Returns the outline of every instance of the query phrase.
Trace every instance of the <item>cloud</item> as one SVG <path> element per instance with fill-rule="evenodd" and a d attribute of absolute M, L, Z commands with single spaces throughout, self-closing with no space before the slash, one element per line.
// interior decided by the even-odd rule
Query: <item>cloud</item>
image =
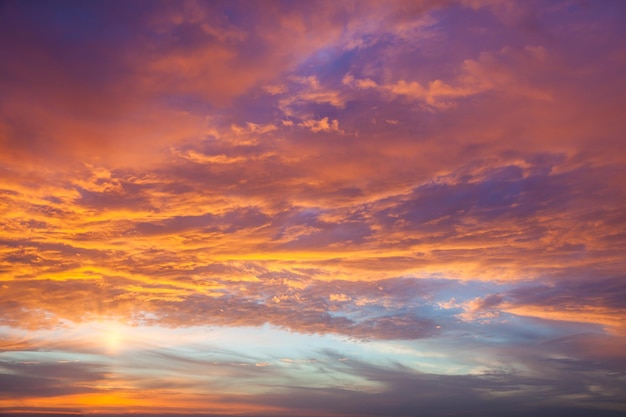
<path fill-rule="evenodd" d="M 461 99 L 492 91 L 518 95 L 533 99 L 549 101 L 551 97 L 550 93 L 543 89 L 535 88 L 525 84 L 523 80 L 517 80 L 512 65 L 529 67 L 529 61 L 533 62 L 534 66 L 544 61 L 546 54 L 545 48 L 538 46 L 528 46 L 522 51 L 516 51 L 506 48 L 496 54 L 484 53 L 477 60 L 467 59 L 463 62 L 455 81 L 449 83 L 437 78 L 424 84 L 417 81 L 409 81 L 401 79 L 393 83 L 379 84 L 370 78 L 357 78 L 351 73 L 345 74 L 342 80 L 343 85 L 360 90 L 374 90 L 393 99 L 397 97 L 403 97 L 411 101 L 419 101 L 434 109 L 444 110 L 458 104 Z"/>
<path fill-rule="evenodd" d="M 310 76 L 306 77 L 291 77 L 292 88 L 284 91 L 277 103 L 277 107 L 289 118 L 303 120 L 304 125 L 308 123 L 312 113 L 317 113 L 321 110 L 327 109 L 331 111 L 344 109 L 346 105 L 346 98 L 341 90 L 331 87 L 323 85 L 316 76 Z M 293 120 L 287 120 L 282 123 L 289 122 L 293 123 Z"/>
<path fill-rule="evenodd" d="M 35 396 L 46 397 L 52 397 L 92 392 L 96 389 L 86 386 L 106 379 L 106 374 L 104 368 L 96 364 L 82 363 L 52 363 L 30 362 L 14 363 L 4 361 L 0 363 L 0 385 L 3 389 L 0 398 L 7 399 L 26 398 Z"/>
<path fill-rule="evenodd" d="M 227 265 L 185 271 L 198 278 L 191 280 L 171 280 L 169 284 L 100 276 L 98 280 L 76 279 L 70 282 L 40 281 L 33 283 L 12 283 L 3 290 L 1 301 L 12 320 L 3 320 L 3 325 L 36 329 L 89 321 L 98 317 L 110 317 L 137 324 L 157 323 L 174 327 L 203 325 L 216 326 L 257 326 L 267 323 L 301 333 L 337 334 L 365 340 L 390 339 L 412 339 L 432 336 L 436 331 L 436 318 L 410 307 L 432 291 L 429 285 L 410 280 L 386 280 L 365 285 L 339 281 L 330 282 L 310 281 L 301 288 L 284 279 L 275 278 L 275 274 L 257 267 L 256 278 L 247 282 L 241 280 L 245 269 L 253 269 L 252 265 L 233 265 L 230 272 Z M 339 307 L 332 298 L 336 291 L 343 291 L 345 295 Z M 237 289 L 227 283 L 230 275 L 239 280 Z M 365 299 L 369 300 L 366 305 L 361 302 Z M 142 306 L 137 312 L 134 306 Z"/>
<path fill-rule="evenodd" d="M 298 126 L 304 127 L 309 129 L 312 133 L 325 132 L 344 132 L 339 129 L 339 124 L 337 119 L 331 120 L 327 117 L 317 120 L 312 119 L 303 121 L 303 122 L 298 124 Z"/>
<path fill-rule="evenodd" d="M 236 134 L 249 133 L 258 134 L 262 134 L 267 133 L 273 131 L 278 128 L 272 124 L 261 125 L 253 123 L 248 122 L 245 128 L 240 127 L 236 125 L 231 125 L 231 130 Z"/>
<path fill-rule="evenodd" d="M 590 412 L 608 416 L 617 416 L 621 411 L 618 404 L 607 409 L 603 407 L 606 399 L 600 394 L 594 394 L 581 384 L 559 380 L 556 374 L 553 379 L 538 379 L 530 376 L 507 373 L 488 373 L 480 375 L 433 375 L 397 365 L 380 366 L 366 363 L 354 358 L 342 361 L 337 353 L 327 352 L 320 358 L 327 369 L 332 369 L 346 375 L 358 376 L 360 381 L 368 381 L 373 385 L 368 392 L 342 387 L 325 388 L 295 387 L 283 388 L 284 392 L 274 393 L 250 400 L 275 405 L 285 405 L 304 414 L 340 412 L 346 414 L 399 416 L 413 414 L 418 410 L 430 415 L 463 414 L 467 409 L 478 410 L 481 415 L 490 416 L 505 415 L 520 416 L 530 412 L 546 416 L 561 412 L 580 416 Z M 580 403 L 575 399 L 573 404 L 571 397 L 578 394 L 584 398 Z M 559 364 L 550 362 L 548 366 L 558 369 Z M 584 373 L 584 368 L 579 368 L 578 372 Z"/>
<path fill-rule="evenodd" d="M 506 1 L 398 2 L 139 3 L 130 7 L 114 4 L 3 3 L 0 21 L 0 292 L 3 407 L 23 401 L 20 410 L 81 410 L 85 413 L 165 411 L 301 415 L 427 415 L 590 414 L 622 412 L 625 250 L 626 198 L 623 143 L 624 73 L 622 5 Z M 92 405 L 105 403 L 127 404 L 115 409 Z"/>

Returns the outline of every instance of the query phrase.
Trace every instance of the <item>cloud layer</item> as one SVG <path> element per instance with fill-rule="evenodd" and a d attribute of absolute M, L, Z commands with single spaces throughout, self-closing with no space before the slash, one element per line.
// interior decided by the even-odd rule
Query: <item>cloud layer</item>
<path fill-rule="evenodd" d="M 0 404 L 7 412 L 168 413 L 329 416 L 350 415 L 618 415 L 626 410 L 624 338 L 626 334 L 626 167 L 622 108 L 626 108 L 626 57 L 622 47 L 624 6 L 621 2 L 535 1 L 397 1 L 383 2 L 115 2 L 90 3 L 4 2 L 0 9 Z"/>

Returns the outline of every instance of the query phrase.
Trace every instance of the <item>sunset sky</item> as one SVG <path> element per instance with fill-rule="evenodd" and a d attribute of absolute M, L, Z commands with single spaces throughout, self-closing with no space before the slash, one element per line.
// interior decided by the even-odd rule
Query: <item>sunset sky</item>
<path fill-rule="evenodd" d="M 190 414 L 263 417 L 393 417 L 626 416 L 626 0 L 206 1 L 47 1 L 5 0 L 0 2 L 0 414 Z"/>

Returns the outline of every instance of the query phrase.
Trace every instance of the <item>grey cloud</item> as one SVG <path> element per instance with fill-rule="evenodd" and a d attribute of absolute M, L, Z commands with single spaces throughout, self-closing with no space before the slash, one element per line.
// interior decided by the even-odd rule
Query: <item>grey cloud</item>
<path fill-rule="evenodd" d="M 368 393 L 343 387 L 317 388 L 301 386 L 280 387 L 282 392 L 269 394 L 249 400 L 254 403 L 287 406 L 305 415 L 312 414 L 340 413 L 348 415 L 421 416 L 461 416 L 478 415 L 490 417 L 503 416 L 524 416 L 530 414 L 539 416 L 568 415 L 578 416 L 593 415 L 616 417 L 622 415 L 620 393 L 614 392 L 608 395 L 591 391 L 589 385 L 600 383 L 615 386 L 615 376 L 600 376 L 591 380 L 587 379 L 588 372 L 594 372 L 593 364 L 545 362 L 544 366 L 557 371 L 553 374 L 547 371 L 546 376 L 538 377 L 506 372 L 494 372 L 477 375 L 439 375 L 424 373 L 396 364 L 381 365 L 367 363 L 354 358 L 345 359 L 337 352 L 320 352 L 317 365 L 331 370 L 337 375 L 352 375 L 358 380 L 376 384 L 376 391 Z M 571 399 L 575 395 L 580 395 L 580 400 Z"/>
<path fill-rule="evenodd" d="M 601 271 L 596 271 L 592 269 L 579 270 L 573 269 L 566 269 L 546 283 L 524 286 L 513 290 L 506 294 L 508 299 L 513 303 L 519 305 L 532 305 L 556 307 L 579 306 L 601 306 L 626 310 L 626 285 L 624 275 L 607 275 Z"/>
<path fill-rule="evenodd" d="M 98 381 L 106 379 L 106 369 L 100 365 L 85 363 L 52 363 L 40 362 L 32 363 L 12 362 L 6 361 L 0 361 L 0 369 L 5 372 L 0 373 L 0 398 L 21 398 L 35 396 L 44 396 L 48 397 L 93 392 L 94 388 L 89 388 L 85 385 Z"/>

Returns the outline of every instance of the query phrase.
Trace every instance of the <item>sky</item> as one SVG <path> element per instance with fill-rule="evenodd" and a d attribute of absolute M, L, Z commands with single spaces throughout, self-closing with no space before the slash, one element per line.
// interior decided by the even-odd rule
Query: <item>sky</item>
<path fill-rule="evenodd" d="M 626 410 L 626 3 L 620 0 L 208 1 L 59 1 L 3 0 L 0 7 L 0 415 L 177 415 L 275 417 L 625 416 Z"/>

